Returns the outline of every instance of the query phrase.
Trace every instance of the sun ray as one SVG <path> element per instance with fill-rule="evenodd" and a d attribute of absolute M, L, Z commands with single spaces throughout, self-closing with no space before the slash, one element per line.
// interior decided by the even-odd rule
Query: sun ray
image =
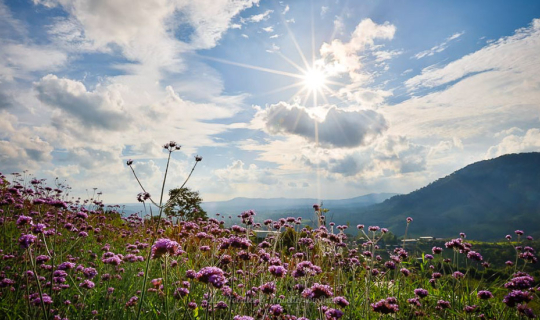
<path fill-rule="evenodd" d="M 262 96 L 276 93 L 280 92 L 293 88 L 298 87 L 304 85 L 300 82 L 299 82 L 289 85 L 285 86 L 269 91 L 259 94 L 259 96 Z"/>
<path fill-rule="evenodd" d="M 304 64 L 306 69 L 309 69 L 309 64 L 297 41 L 296 38 L 290 29 L 287 22 L 282 15 L 282 20 L 285 27 L 294 45 Z"/>
<path fill-rule="evenodd" d="M 289 77 L 302 79 L 304 77 L 301 75 L 297 74 L 278 70 L 262 67 L 246 64 L 227 60 L 213 57 L 205 56 L 200 55 L 200 57 L 210 60 L 227 64 L 255 70 L 271 73 L 276 74 L 287 76 Z"/>

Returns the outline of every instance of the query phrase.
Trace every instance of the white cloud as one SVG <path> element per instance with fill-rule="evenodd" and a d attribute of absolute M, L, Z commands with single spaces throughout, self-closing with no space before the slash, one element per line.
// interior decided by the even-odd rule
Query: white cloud
<path fill-rule="evenodd" d="M 245 184 L 252 182 L 265 184 L 269 185 L 278 183 L 278 181 L 271 172 L 267 169 L 262 169 L 258 168 L 256 164 L 251 164 L 246 167 L 244 162 L 240 160 L 236 160 L 230 165 L 228 165 L 226 169 L 218 169 L 214 170 L 214 174 L 215 174 L 219 181 L 224 181 L 228 183 Z"/>
<path fill-rule="evenodd" d="M 445 41 L 437 45 L 436 45 L 430 49 L 420 52 L 414 55 L 414 58 L 419 59 L 423 58 L 427 56 L 432 56 L 437 53 L 439 53 L 447 49 L 450 42 L 458 38 L 464 34 L 464 32 L 460 32 L 452 35 L 445 39 Z"/>
<path fill-rule="evenodd" d="M 351 36 L 349 42 L 344 42 L 338 39 L 334 39 L 331 43 L 325 43 L 321 46 L 320 51 L 321 56 L 324 61 L 325 72 L 331 77 L 343 76 L 347 74 L 351 83 L 339 89 L 338 93 L 350 100 L 361 104 L 362 107 L 372 107 L 375 105 L 369 103 L 369 100 L 380 101 L 384 100 L 384 97 L 391 95 L 391 93 L 382 89 L 374 90 L 367 90 L 366 86 L 372 82 L 373 78 L 372 74 L 363 69 L 363 59 L 365 59 L 366 51 L 378 50 L 380 52 L 375 54 L 381 62 L 398 54 L 398 51 L 382 51 L 377 49 L 381 47 L 375 45 L 375 39 L 389 40 L 393 39 L 396 30 L 395 26 L 387 22 L 383 24 L 376 24 L 370 19 L 365 19 L 358 24 Z M 355 99 L 363 96 L 358 91 L 381 94 L 378 98 L 366 100 L 367 99 Z"/>
<path fill-rule="evenodd" d="M 6 42 L 0 49 L 0 84 L 3 81 L 13 81 L 17 78 L 28 79 L 31 72 L 40 71 L 50 71 L 55 70 L 67 63 L 67 54 L 51 47 L 34 45 L 32 44 L 12 43 Z"/>
<path fill-rule="evenodd" d="M 282 12 L 283 16 L 284 15 L 289 12 L 290 8 L 289 5 L 286 5 Z"/>
<path fill-rule="evenodd" d="M 395 134 L 405 134 L 410 137 L 419 138 L 451 139 L 453 137 L 468 139 L 483 137 L 493 137 L 496 133 L 508 128 L 517 127 L 523 129 L 538 127 L 540 115 L 540 102 L 538 98 L 540 87 L 540 80 L 537 76 L 540 72 L 540 60 L 537 53 L 540 52 L 540 20 L 534 20 L 530 27 L 517 30 L 515 35 L 502 38 L 490 45 L 439 68 L 433 67 L 405 82 L 411 91 L 420 88 L 429 88 L 447 85 L 442 90 L 428 93 L 423 96 L 414 97 L 396 105 L 384 107 L 381 111 L 391 124 L 389 131 Z"/>
<path fill-rule="evenodd" d="M 516 30 L 515 35 L 501 38 L 489 45 L 477 51 L 452 62 L 441 68 L 432 68 L 423 70 L 421 74 L 406 81 L 406 86 L 411 90 L 423 87 L 432 88 L 473 75 L 477 73 L 492 71 L 505 72 L 525 72 L 525 68 L 529 66 L 525 61 L 536 61 L 538 56 L 537 53 L 540 47 L 540 19 L 534 19 L 529 27 Z"/>
<path fill-rule="evenodd" d="M 34 84 L 37 94 L 39 100 L 64 114 L 73 117 L 81 126 L 90 127 L 97 127 L 109 130 L 124 130 L 128 128 L 130 121 L 130 117 L 126 113 L 124 102 L 119 92 L 111 87 L 106 88 L 98 87 L 96 91 L 87 91 L 86 87 L 80 82 L 68 79 L 62 78 L 49 74 Z"/>
<path fill-rule="evenodd" d="M 262 28 L 263 31 L 270 33 L 274 31 L 274 30 L 273 26 L 269 26 L 269 27 Z"/>
<path fill-rule="evenodd" d="M 502 155 L 511 153 L 530 152 L 540 152 L 540 129 L 530 129 L 523 135 L 518 135 L 512 134 L 508 135 L 501 140 L 499 144 L 496 145 L 489 148 L 486 155 L 486 159 L 497 157 Z"/>
<path fill-rule="evenodd" d="M 267 20 L 270 18 L 271 13 L 275 12 L 272 10 L 268 10 L 263 13 L 250 16 L 250 17 L 243 19 L 244 22 L 250 22 L 255 23 Z"/>

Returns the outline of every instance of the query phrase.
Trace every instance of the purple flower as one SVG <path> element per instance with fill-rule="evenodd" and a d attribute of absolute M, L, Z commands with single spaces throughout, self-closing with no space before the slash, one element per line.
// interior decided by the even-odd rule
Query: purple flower
<path fill-rule="evenodd" d="M 268 269 L 269 272 L 273 275 L 277 277 L 283 277 L 287 274 L 287 270 L 282 266 L 270 266 Z"/>
<path fill-rule="evenodd" d="M 485 290 L 481 290 L 483 291 L 479 291 L 477 295 L 479 299 L 485 300 L 493 298 L 493 294 L 489 291 Z"/>
<path fill-rule="evenodd" d="M 414 290 L 415 295 L 421 298 L 423 298 L 427 296 L 428 296 L 429 293 L 428 290 L 421 288 L 419 288 Z"/>
<path fill-rule="evenodd" d="M 465 275 L 459 271 L 455 271 L 453 274 L 453 277 L 456 279 L 460 279 L 464 278 Z"/>
<path fill-rule="evenodd" d="M 518 290 L 513 290 L 513 291 L 508 294 L 508 295 L 504 297 L 503 302 L 504 303 L 509 307 L 514 307 L 517 303 L 527 302 L 531 301 L 533 297 L 532 296 L 529 292 L 525 292 Z"/>
<path fill-rule="evenodd" d="M 533 319 L 531 318 L 536 318 L 536 316 L 531 308 L 527 308 L 527 306 L 522 304 L 519 304 L 517 310 L 518 308 L 518 312 L 523 314 L 527 317 Z"/>
<path fill-rule="evenodd" d="M 32 232 L 35 233 L 43 233 L 44 229 L 45 231 L 46 226 L 45 224 L 39 223 L 37 224 L 32 227 Z"/>
<path fill-rule="evenodd" d="M 401 268 L 400 271 L 404 276 L 408 276 L 410 275 L 410 271 L 409 270 L 405 268 Z"/>
<path fill-rule="evenodd" d="M 411 299 L 407 299 L 407 302 L 412 305 L 414 305 L 420 307 L 421 307 L 420 299 L 418 298 L 409 298 Z"/>
<path fill-rule="evenodd" d="M 425 259 L 431 260 L 435 258 L 430 254 L 425 254 Z"/>
<path fill-rule="evenodd" d="M 369 226 L 368 229 L 370 231 L 375 232 L 379 230 L 381 228 L 378 226 Z"/>
<path fill-rule="evenodd" d="M 340 296 L 333 298 L 333 302 L 337 305 L 344 308 L 345 306 L 346 308 L 349 304 L 349 302 L 343 297 L 341 296 Z"/>
<path fill-rule="evenodd" d="M 505 288 L 510 289 L 527 289 L 531 288 L 534 284 L 534 278 L 529 275 L 525 273 L 519 273 L 519 275 L 514 277 L 514 278 L 504 285 Z"/>
<path fill-rule="evenodd" d="M 357 224 L 357 229 L 361 230 L 364 229 L 364 225 L 363 224 L 359 224 L 358 226 Z"/>
<path fill-rule="evenodd" d="M 237 315 L 232 319 L 235 320 L 254 320 L 254 318 L 249 316 L 243 316 Z"/>
<path fill-rule="evenodd" d="M 395 313 L 399 311 L 399 307 L 397 304 L 397 299 L 393 297 L 390 297 L 386 299 L 383 299 L 375 303 L 371 304 L 371 306 L 374 312 L 378 312 L 384 314 L 386 314 Z"/>
<path fill-rule="evenodd" d="M 307 299 L 312 299 L 329 298 L 333 296 L 333 293 L 331 287 L 327 285 L 323 285 L 318 283 L 314 283 L 312 287 L 306 289 L 302 292 L 302 296 Z"/>
<path fill-rule="evenodd" d="M 86 268 L 82 270 L 84 275 L 87 279 L 93 279 L 98 273 L 96 269 L 94 268 Z"/>
<path fill-rule="evenodd" d="M 166 254 L 173 255 L 175 254 L 179 246 L 179 244 L 175 241 L 168 239 L 162 238 L 157 240 L 154 244 L 151 249 L 152 251 L 152 259 L 156 259 Z"/>
<path fill-rule="evenodd" d="M 37 237 L 31 234 L 22 234 L 18 241 L 21 248 L 23 249 L 27 249 L 33 244 L 34 244 L 37 239 Z"/>
<path fill-rule="evenodd" d="M 180 287 L 175 290 L 174 295 L 175 298 L 179 299 L 188 295 L 189 294 L 189 290 L 186 288 L 184 288 Z"/>
<path fill-rule="evenodd" d="M 281 315 L 284 311 L 283 307 L 281 305 L 277 304 L 275 305 L 270 306 L 269 311 L 271 315 L 277 316 Z"/>
<path fill-rule="evenodd" d="M 28 224 L 32 225 L 32 218 L 27 216 L 22 215 L 21 214 L 17 220 L 16 224 L 19 226 L 25 225 Z"/>
<path fill-rule="evenodd" d="M 64 262 L 59 265 L 58 265 L 57 269 L 60 270 L 66 270 L 75 268 L 76 264 L 71 262 Z"/>
<path fill-rule="evenodd" d="M 483 259 L 481 255 L 477 252 L 473 251 L 471 251 L 467 253 L 467 258 L 472 259 L 470 260 L 482 261 Z"/>
<path fill-rule="evenodd" d="M 91 289 L 95 287 L 95 286 L 94 282 L 93 282 L 89 280 L 84 280 L 83 282 L 79 284 L 79 288 L 80 287 L 88 289 Z"/>
<path fill-rule="evenodd" d="M 274 282 L 269 282 L 260 286 L 259 289 L 262 293 L 267 294 L 274 294 L 276 291 L 276 287 Z"/>
<path fill-rule="evenodd" d="M 332 309 L 328 309 L 325 313 L 325 317 L 327 320 L 331 320 L 340 319 L 344 314 L 343 312 L 337 309 L 330 308 Z"/>
<path fill-rule="evenodd" d="M 41 305 L 42 302 L 42 300 L 44 304 L 49 305 L 53 303 L 53 302 L 52 298 L 45 293 L 40 297 L 39 293 L 34 293 L 29 296 L 30 302 L 32 305 L 37 306 Z"/>
<path fill-rule="evenodd" d="M 432 253 L 435 254 L 441 254 L 443 250 L 442 248 L 434 246 L 432 249 Z"/>
<path fill-rule="evenodd" d="M 519 236 L 523 235 L 524 233 L 524 231 L 520 230 L 515 230 L 515 234 Z"/>
<path fill-rule="evenodd" d="M 212 284 L 214 287 L 219 288 L 224 287 L 222 286 L 228 282 L 226 278 L 225 279 L 223 270 L 217 267 L 205 267 L 200 270 L 196 275 L 197 280 L 201 281 L 200 282 Z"/>
<path fill-rule="evenodd" d="M 446 309 L 450 308 L 450 302 L 443 300 L 438 300 L 437 305 L 439 307 L 442 309 Z"/>
<path fill-rule="evenodd" d="M 512 238 L 512 236 L 510 235 L 506 235 L 506 237 L 504 237 L 508 240 L 511 240 Z"/>
<path fill-rule="evenodd" d="M 133 296 L 133 298 L 132 296 L 126 304 L 126 307 L 130 307 L 135 306 L 139 298 L 137 296 Z"/>
<path fill-rule="evenodd" d="M 475 310 L 479 307 L 477 305 L 474 305 L 470 306 L 465 306 L 464 311 L 468 313 L 473 313 L 471 312 L 477 311 Z"/>
<path fill-rule="evenodd" d="M 410 217 L 407 217 L 406 219 L 407 223 L 410 223 L 414 220 Z"/>

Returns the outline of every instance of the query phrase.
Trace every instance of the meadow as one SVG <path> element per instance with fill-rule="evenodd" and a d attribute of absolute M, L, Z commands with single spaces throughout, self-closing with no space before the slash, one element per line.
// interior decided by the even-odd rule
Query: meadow
<path fill-rule="evenodd" d="M 422 252 L 406 245 L 386 246 L 381 239 L 390 231 L 382 226 L 356 226 L 336 225 L 324 218 L 325 210 L 315 203 L 312 211 L 318 226 L 311 228 L 295 216 L 258 222 L 256 212 L 248 208 L 233 220 L 214 212 L 212 218 L 170 219 L 163 215 L 167 205 L 163 200 L 164 189 L 156 200 L 143 188 L 138 198 L 147 213 L 122 216 L 119 206 L 106 206 L 93 195 L 88 199 L 72 199 L 66 195 L 70 187 L 57 183 L 51 186 L 44 181 L 20 173 L 9 177 L 0 175 L 0 242 L 0 318 L 7 319 L 292 319 L 513 319 L 535 318 L 539 310 L 540 287 L 530 272 L 537 262 L 534 239 L 521 230 L 515 230 L 502 245 L 512 251 L 512 257 L 496 270 L 464 233 Z M 163 147 L 171 154 L 180 148 L 172 142 Z M 415 227 L 413 218 L 407 218 L 407 229 Z M 192 172 L 201 158 L 197 156 Z M 229 220 L 238 222 L 229 228 Z M 260 230 L 268 231 L 262 238 Z M 133 169 L 131 160 L 126 164 Z"/>

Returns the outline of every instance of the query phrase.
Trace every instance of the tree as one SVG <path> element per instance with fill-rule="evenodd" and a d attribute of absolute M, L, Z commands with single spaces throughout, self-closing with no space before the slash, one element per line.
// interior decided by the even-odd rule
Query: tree
<path fill-rule="evenodd" d="M 199 191 L 193 191 L 186 187 L 182 188 L 177 188 L 169 190 L 169 198 L 164 211 L 169 218 L 177 218 L 177 220 L 185 220 L 183 221 L 193 220 L 200 218 L 207 219 L 207 214 L 200 206 L 202 199 L 199 195 Z"/>

